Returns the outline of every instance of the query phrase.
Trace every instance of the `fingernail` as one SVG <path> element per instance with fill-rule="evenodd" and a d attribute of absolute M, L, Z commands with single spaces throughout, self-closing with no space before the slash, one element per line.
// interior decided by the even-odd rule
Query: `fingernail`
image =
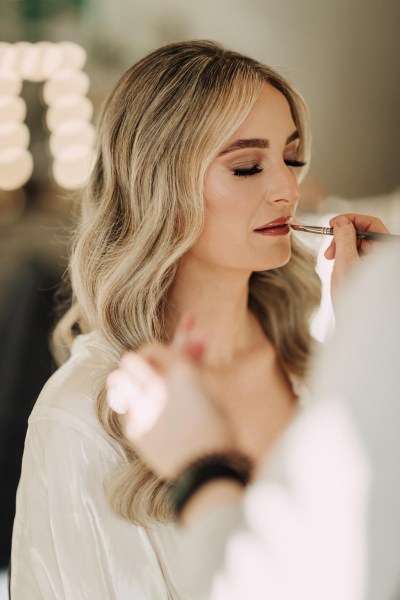
<path fill-rule="evenodd" d="M 182 325 L 182 330 L 186 333 L 187 333 L 193 328 L 194 322 L 194 317 L 192 314 L 188 314 L 183 320 Z"/>
<path fill-rule="evenodd" d="M 194 319 L 193 315 L 186 315 L 183 319 L 179 325 L 175 334 L 172 345 L 175 350 L 179 351 L 183 350 L 187 340 L 189 333 L 193 327 L 194 323 Z"/>
<path fill-rule="evenodd" d="M 129 401 L 127 397 L 127 391 L 122 387 L 114 387 L 109 390 L 107 396 L 107 400 L 110 407 L 113 411 L 119 414 L 124 414 L 128 411 Z"/>
<path fill-rule="evenodd" d="M 196 340 L 192 342 L 188 348 L 188 353 L 193 360 L 197 361 L 201 360 L 204 354 L 206 345 L 204 341 L 200 340 Z"/>

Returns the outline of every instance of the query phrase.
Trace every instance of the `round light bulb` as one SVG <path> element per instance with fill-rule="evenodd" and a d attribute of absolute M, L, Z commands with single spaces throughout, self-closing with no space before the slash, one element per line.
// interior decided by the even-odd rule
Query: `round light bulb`
<path fill-rule="evenodd" d="M 30 135 L 28 127 L 24 123 L 13 121 L 8 122 L 0 123 L 0 150 L 14 147 L 27 148 L 29 144 L 30 139 Z"/>
<path fill-rule="evenodd" d="M 21 97 L 17 96 L 6 95 L 4 96 L 0 96 L 0 123 L 8 122 L 13 121 L 24 121 L 26 114 L 26 103 Z"/>
<path fill-rule="evenodd" d="M 42 80 L 41 67 L 41 51 L 38 44 L 29 44 L 28 46 L 20 48 L 19 71 L 23 79 L 29 81 L 38 82 Z"/>
<path fill-rule="evenodd" d="M 82 145 L 75 145 L 64 149 L 57 157 L 53 164 L 53 175 L 56 182 L 62 187 L 69 190 L 75 190 L 84 187 L 87 183 L 92 164 L 93 156 L 92 148 Z"/>
<path fill-rule="evenodd" d="M 44 41 L 36 44 L 37 48 L 39 49 L 40 55 L 39 75 L 41 81 L 46 81 L 58 71 L 63 60 L 63 53 L 60 47 L 56 44 Z"/>
<path fill-rule="evenodd" d="M 69 120 L 60 124 L 55 131 L 51 134 L 49 142 L 50 150 L 53 156 L 57 157 L 63 150 L 69 146 L 83 145 L 88 147 L 92 147 L 95 139 L 95 130 L 92 124 L 81 120 Z"/>
<path fill-rule="evenodd" d="M 91 102 L 88 98 L 75 95 L 69 95 L 58 98 L 49 108 L 46 115 L 46 122 L 50 131 L 55 131 L 60 124 L 71 119 L 90 121 L 93 113 L 93 106 Z"/>
<path fill-rule="evenodd" d="M 9 95 L 16 96 L 20 94 L 22 87 L 22 79 L 19 74 L 15 71 L 0 69 L 0 96 L 5 95 Z"/>
<path fill-rule="evenodd" d="M 0 189 L 8 191 L 22 187 L 29 179 L 33 171 L 33 158 L 29 151 L 23 148 L 8 148 L 0 150 Z"/>
<path fill-rule="evenodd" d="M 0 68 L 5 71 L 17 71 L 18 67 L 18 54 L 16 44 L 12 44 L 5 42 L 0 42 Z"/>
<path fill-rule="evenodd" d="M 45 102 L 49 105 L 53 104 L 60 98 L 70 94 L 82 96 L 86 96 L 90 85 L 88 76 L 84 72 L 71 69 L 63 69 L 63 70 L 53 75 L 49 80 L 44 83 L 43 90 L 43 95 Z"/>
<path fill-rule="evenodd" d="M 24 59 L 25 53 L 30 51 L 33 45 L 35 45 L 30 42 L 23 41 L 13 44 L 14 53 L 15 51 L 16 63 L 15 68 L 20 74 L 21 70 L 21 65 Z"/>
<path fill-rule="evenodd" d="M 86 51 L 82 47 L 77 44 L 67 41 L 57 43 L 57 45 L 61 50 L 63 55 L 62 68 L 69 68 L 77 70 L 81 70 L 85 64 L 87 56 Z"/>
<path fill-rule="evenodd" d="M 11 45 L 10 43 L 6 42 L 0 42 L 0 68 L 3 58 L 3 57 L 6 53 Z"/>

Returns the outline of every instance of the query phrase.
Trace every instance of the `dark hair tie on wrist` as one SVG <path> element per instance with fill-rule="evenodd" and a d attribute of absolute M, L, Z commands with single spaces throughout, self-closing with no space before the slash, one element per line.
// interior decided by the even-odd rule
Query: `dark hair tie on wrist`
<path fill-rule="evenodd" d="M 252 469 L 252 464 L 249 458 L 245 455 L 238 452 L 231 452 L 227 453 L 220 453 L 210 454 L 202 457 L 188 465 L 183 471 L 171 484 L 169 489 L 171 502 L 177 519 L 181 516 L 183 510 L 190 498 L 204 485 L 210 481 L 217 479 L 230 479 L 236 481 L 244 487 L 247 485 L 251 477 Z"/>

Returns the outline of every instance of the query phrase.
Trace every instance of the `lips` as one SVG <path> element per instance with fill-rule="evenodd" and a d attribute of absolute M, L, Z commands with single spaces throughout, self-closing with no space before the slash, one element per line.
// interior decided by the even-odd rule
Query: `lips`
<path fill-rule="evenodd" d="M 292 219 L 291 215 L 286 217 L 281 217 L 274 220 L 254 230 L 257 233 L 265 235 L 286 235 L 290 230 L 289 223 Z"/>

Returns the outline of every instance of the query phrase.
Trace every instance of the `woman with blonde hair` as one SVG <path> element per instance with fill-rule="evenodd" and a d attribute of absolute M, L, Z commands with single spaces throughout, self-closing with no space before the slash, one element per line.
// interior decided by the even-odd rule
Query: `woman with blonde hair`
<path fill-rule="evenodd" d="M 124 436 L 120 417 L 106 402 L 106 379 L 124 353 L 154 342 L 170 343 L 182 315 L 190 313 L 209 339 L 202 369 L 202 382 L 236 432 L 239 448 L 255 462 L 271 447 L 293 417 L 301 400 L 298 392 L 305 377 L 313 342 L 308 322 L 321 297 L 314 258 L 291 234 L 290 227 L 311 150 L 307 110 L 301 97 L 278 73 L 254 60 L 205 40 L 168 44 L 145 57 L 125 73 L 107 99 L 99 119 L 97 153 L 75 237 L 69 272 L 73 292 L 71 309 L 57 327 L 55 347 L 58 352 L 66 350 L 69 357 L 46 384 L 30 417 L 17 501 L 11 565 L 11 590 L 13 598 L 181 598 L 174 584 L 174 543 L 173 516 L 168 494 L 169 483 L 149 471 Z"/>

